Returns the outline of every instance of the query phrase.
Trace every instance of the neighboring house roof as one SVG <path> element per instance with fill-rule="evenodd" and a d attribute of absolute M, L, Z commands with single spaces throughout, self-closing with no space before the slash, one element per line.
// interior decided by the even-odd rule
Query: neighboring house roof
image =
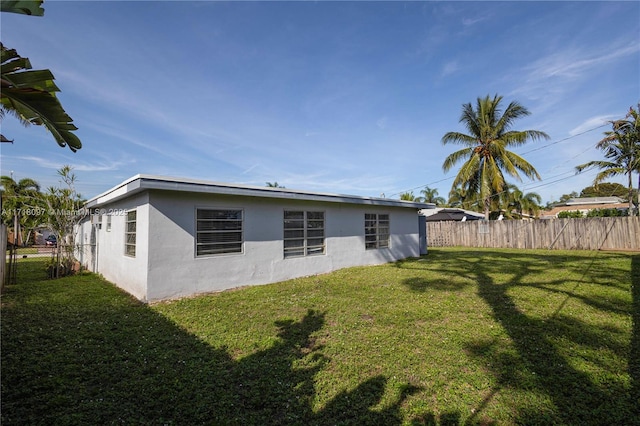
<path fill-rule="evenodd" d="M 140 174 L 128 179 L 105 192 L 87 201 L 86 208 L 92 208 L 103 205 L 146 190 L 163 190 L 185 192 L 257 197 L 281 199 L 315 201 L 385 206 L 424 209 L 431 209 L 436 208 L 434 204 L 373 197 L 367 197 L 296 190 L 281 188 L 263 187 L 214 182 L 201 180 Z"/>
<path fill-rule="evenodd" d="M 613 204 L 622 203 L 625 201 L 618 197 L 613 196 L 609 197 L 592 197 L 574 198 L 568 199 L 565 203 L 555 205 L 558 206 L 562 205 L 569 206 L 574 206 L 578 205 L 583 206 L 583 205 L 606 204 Z"/>
<path fill-rule="evenodd" d="M 557 206 L 548 211 L 544 211 L 541 215 L 541 218 L 557 217 L 558 214 L 563 211 L 579 211 L 586 212 L 591 210 L 600 209 L 627 209 L 629 204 L 616 202 L 617 203 L 601 204 L 595 204 L 569 205 Z"/>
<path fill-rule="evenodd" d="M 484 219 L 484 215 L 480 213 L 456 208 L 435 208 L 435 209 L 423 211 L 420 213 L 426 216 L 426 221 L 430 222 L 439 221 L 462 221 L 462 219 L 466 217 L 465 221 L 466 220 L 480 220 Z"/>

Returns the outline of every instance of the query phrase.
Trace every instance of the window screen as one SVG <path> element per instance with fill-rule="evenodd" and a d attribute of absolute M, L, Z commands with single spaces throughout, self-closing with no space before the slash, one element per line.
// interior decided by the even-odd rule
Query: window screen
<path fill-rule="evenodd" d="M 243 248 L 243 214 L 242 210 L 222 210 L 198 209 L 196 215 L 196 256 L 201 256 L 231 253 L 241 253 Z"/>
<path fill-rule="evenodd" d="M 365 214 L 365 249 L 372 249 L 385 248 L 389 247 L 390 223 L 389 214 L 369 214 Z"/>
<path fill-rule="evenodd" d="M 290 257 L 318 255 L 325 253 L 325 220 L 324 212 L 302 211 L 284 211 L 284 258 Z"/>

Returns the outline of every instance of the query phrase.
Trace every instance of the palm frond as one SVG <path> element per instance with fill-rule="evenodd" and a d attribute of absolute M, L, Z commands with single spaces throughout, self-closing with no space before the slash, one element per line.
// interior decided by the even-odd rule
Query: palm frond
<path fill-rule="evenodd" d="M 504 158 L 508 160 L 512 164 L 514 168 L 521 172 L 530 179 L 535 180 L 541 180 L 541 177 L 533 165 L 528 162 L 522 157 L 517 154 L 510 151 L 506 151 Z M 517 171 L 516 174 L 511 176 L 517 177 Z"/>
<path fill-rule="evenodd" d="M 467 190 L 472 192 L 477 192 L 477 178 L 481 165 L 481 161 L 479 156 L 471 156 L 461 167 L 452 184 L 452 188 L 459 186 L 467 187 Z"/>
<path fill-rule="evenodd" d="M 444 172 L 448 172 L 457 163 L 465 158 L 470 158 L 473 153 L 473 148 L 464 148 L 460 150 L 453 153 L 446 157 L 442 167 Z"/>
<path fill-rule="evenodd" d="M 495 125 L 496 128 L 502 133 L 509 131 L 514 121 L 519 118 L 525 116 L 530 115 L 530 112 L 516 101 L 512 101 L 507 107 L 502 115 Z"/>
<path fill-rule="evenodd" d="M 463 104 L 462 113 L 460 117 L 459 122 L 464 124 L 467 129 L 471 135 L 478 135 L 480 132 L 478 117 L 470 102 L 469 104 Z"/>
<path fill-rule="evenodd" d="M 500 136 L 500 139 L 504 142 L 506 146 L 520 146 L 525 144 L 531 141 L 544 140 L 548 140 L 549 136 L 545 132 L 533 130 L 526 130 L 524 131 L 510 131 L 505 133 Z"/>
<path fill-rule="evenodd" d="M 623 175 L 627 175 L 627 171 L 623 168 L 619 167 L 611 167 L 613 168 L 608 168 L 598 173 L 594 179 L 594 184 L 600 183 L 612 177 Z"/>
<path fill-rule="evenodd" d="M 473 136 L 457 132 L 447 132 L 443 137 L 441 141 L 443 145 L 449 144 L 450 143 L 469 146 L 475 146 L 478 144 L 477 139 Z"/>

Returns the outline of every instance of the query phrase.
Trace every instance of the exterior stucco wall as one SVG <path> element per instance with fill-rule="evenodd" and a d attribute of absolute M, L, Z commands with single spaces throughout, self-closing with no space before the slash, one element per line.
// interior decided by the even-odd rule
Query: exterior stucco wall
<path fill-rule="evenodd" d="M 240 286 L 270 283 L 297 277 L 324 273 L 350 266 L 378 264 L 419 255 L 418 216 L 416 210 L 398 207 L 357 205 L 353 204 L 257 198 L 226 195 L 211 195 L 153 190 L 149 192 L 148 224 L 151 230 L 148 235 L 148 285 L 145 300 L 152 301 L 226 289 Z M 244 235 L 243 253 L 200 257 L 195 257 L 195 220 L 196 208 L 238 208 L 244 211 L 243 231 Z M 325 254 L 283 259 L 283 211 L 290 210 L 325 211 Z M 389 249 L 364 250 L 364 213 L 390 213 L 391 243 Z M 99 269 L 116 268 L 115 264 L 102 262 Z M 114 281 L 124 278 L 120 273 L 111 275 Z M 142 218 L 139 212 L 139 227 Z M 144 236 L 139 232 L 140 240 Z"/>
<path fill-rule="evenodd" d="M 149 214 L 148 193 L 141 193 L 129 198 L 98 207 L 102 211 L 101 226 L 92 225 L 90 216 L 80 226 L 80 233 L 76 238 L 79 248 L 76 256 L 88 270 L 102 274 L 105 278 L 143 301 L 147 301 L 149 230 Z M 125 255 L 125 240 L 126 212 L 134 209 L 137 211 L 136 216 L 136 252 L 135 257 Z M 111 216 L 111 229 L 107 230 L 107 216 Z"/>

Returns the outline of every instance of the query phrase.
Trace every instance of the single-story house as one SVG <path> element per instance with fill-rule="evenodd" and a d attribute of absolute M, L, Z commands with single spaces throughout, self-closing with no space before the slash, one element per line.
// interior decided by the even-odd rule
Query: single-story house
<path fill-rule="evenodd" d="M 90 213 L 77 229 L 75 242 L 78 249 L 77 258 L 87 268 L 102 275 L 142 301 L 155 301 L 223 290 L 240 286 L 271 283 L 298 277 L 325 273 L 349 266 L 380 264 L 426 253 L 426 225 L 418 210 L 434 208 L 432 204 L 386 199 L 210 182 L 198 180 L 147 175 L 137 175 L 85 203 Z"/>
<path fill-rule="evenodd" d="M 586 215 L 589 211 L 597 209 L 609 209 L 628 210 L 629 204 L 619 197 L 611 196 L 613 197 L 586 197 L 572 198 L 562 203 L 555 204 L 551 210 L 542 212 L 541 215 L 541 219 L 552 219 L 557 218 L 559 213 L 565 211 L 579 211 Z"/>
<path fill-rule="evenodd" d="M 472 211 L 456 208 L 435 208 L 433 209 L 428 209 L 421 211 L 421 214 L 426 215 L 426 222 L 449 221 L 484 220 L 484 214 Z"/>

